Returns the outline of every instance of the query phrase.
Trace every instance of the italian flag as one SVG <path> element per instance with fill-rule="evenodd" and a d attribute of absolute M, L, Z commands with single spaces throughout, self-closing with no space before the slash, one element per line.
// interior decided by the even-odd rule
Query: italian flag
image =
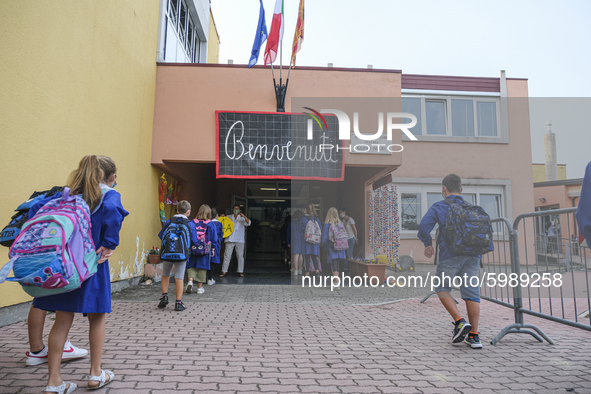
<path fill-rule="evenodd" d="M 272 22 L 271 29 L 267 41 L 264 57 L 264 63 L 265 65 L 273 63 L 276 59 L 279 46 L 279 43 L 282 41 L 284 28 L 284 7 L 283 0 L 276 0 Z"/>

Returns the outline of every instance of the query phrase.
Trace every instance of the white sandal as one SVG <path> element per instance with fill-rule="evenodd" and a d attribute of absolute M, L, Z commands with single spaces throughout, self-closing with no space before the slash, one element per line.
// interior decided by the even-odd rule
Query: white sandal
<path fill-rule="evenodd" d="M 61 385 L 59 386 L 48 386 L 42 391 L 45 392 L 55 392 L 59 394 L 69 394 L 73 392 L 77 389 L 77 385 L 75 383 L 63 381 Z M 69 384 L 69 386 L 66 385 Z M 66 389 L 67 386 L 67 391 Z"/>
<path fill-rule="evenodd" d="M 97 386 L 92 386 L 88 385 L 87 388 L 89 390 L 95 390 L 99 389 L 112 382 L 115 376 L 114 373 L 108 370 L 101 370 L 101 375 L 99 376 L 88 376 L 88 380 L 91 381 L 99 381 L 99 385 Z M 107 382 L 106 380 L 108 374 L 109 379 Z"/>

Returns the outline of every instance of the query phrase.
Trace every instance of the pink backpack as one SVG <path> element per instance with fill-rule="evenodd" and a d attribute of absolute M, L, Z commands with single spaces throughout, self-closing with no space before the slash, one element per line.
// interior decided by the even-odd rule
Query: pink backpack
<path fill-rule="evenodd" d="M 18 282 L 23 286 L 23 290 L 33 297 L 49 296 L 74 290 L 80 287 L 83 282 L 96 273 L 98 258 L 91 235 L 91 223 L 89 207 L 80 195 L 70 196 L 70 188 L 65 188 L 61 197 L 50 201 L 38 210 L 34 217 L 27 221 L 12 246 L 9 253 L 10 260 L 0 271 L 0 284 L 6 280 Z M 13 269 L 14 277 L 7 278 L 8 273 Z"/>
<path fill-rule="evenodd" d="M 334 243 L 333 247 L 335 251 L 340 251 L 348 249 L 348 234 L 342 222 L 337 224 L 331 224 L 329 228 L 329 240 Z"/>

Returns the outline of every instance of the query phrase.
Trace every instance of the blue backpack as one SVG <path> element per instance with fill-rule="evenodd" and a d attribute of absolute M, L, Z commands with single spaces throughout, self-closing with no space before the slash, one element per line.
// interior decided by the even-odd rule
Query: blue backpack
<path fill-rule="evenodd" d="M 492 222 L 489 216 L 482 207 L 465 202 L 459 203 L 451 199 L 446 199 L 443 201 L 450 206 L 446 218 L 446 223 L 442 230 L 443 238 L 452 253 L 456 255 L 471 256 L 478 256 L 494 250 Z"/>
<path fill-rule="evenodd" d="M 34 217 L 27 221 L 14 242 L 9 253 L 10 261 L 0 271 L 0 284 L 6 280 L 18 282 L 23 286 L 23 290 L 33 297 L 49 296 L 74 290 L 80 287 L 83 282 L 96 273 L 98 258 L 91 235 L 91 223 L 89 207 L 80 195 L 70 196 L 70 189 L 65 188 L 61 197 L 51 200 L 38 210 Z M 13 269 L 14 277 L 7 278 L 8 273 Z"/>
<path fill-rule="evenodd" d="M 160 258 L 164 261 L 177 262 L 189 260 L 189 251 L 191 238 L 188 219 L 184 217 L 172 217 L 164 230 L 162 237 L 161 250 Z"/>
<path fill-rule="evenodd" d="M 16 213 L 12 216 L 8 225 L 4 227 L 0 233 L 0 245 L 7 247 L 11 247 L 13 243 L 19 234 L 23 226 L 28 219 L 29 211 L 31 207 L 44 198 L 52 196 L 59 192 L 63 191 L 64 187 L 55 186 L 50 190 L 39 192 L 35 192 L 30 196 L 28 200 L 19 205 L 16 209 Z"/>
<path fill-rule="evenodd" d="M 202 256 L 210 254 L 212 246 L 212 242 L 206 237 L 208 226 L 211 220 L 202 220 L 194 219 L 196 230 L 197 238 L 193 243 L 191 247 L 191 255 Z"/>

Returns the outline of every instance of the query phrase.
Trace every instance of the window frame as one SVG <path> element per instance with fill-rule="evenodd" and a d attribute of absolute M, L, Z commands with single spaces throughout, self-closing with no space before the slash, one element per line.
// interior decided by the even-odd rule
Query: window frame
<path fill-rule="evenodd" d="M 402 213 L 402 194 L 412 193 L 421 194 L 421 218 L 416 221 L 419 223 L 430 207 L 428 205 L 427 193 L 437 193 L 441 194 L 441 179 L 438 184 L 434 183 L 399 183 L 393 180 L 393 184 L 397 185 L 398 200 L 398 212 Z M 507 217 L 507 213 L 509 209 L 506 196 L 508 192 L 507 187 L 502 185 L 462 185 L 462 194 L 474 194 L 476 199 L 476 205 L 481 205 L 480 195 L 500 195 L 499 205 L 500 211 L 500 217 Z M 418 230 L 402 230 L 402 218 L 399 218 L 401 239 L 418 239 Z M 494 236 L 495 240 L 502 238 L 502 235 L 495 232 Z M 435 226 L 430 235 L 434 238 L 437 226 Z M 509 234 L 505 234 L 506 239 Z"/>
<path fill-rule="evenodd" d="M 504 137 L 504 132 L 501 128 L 501 113 L 500 96 L 494 96 L 467 95 L 433 94 L 424 94 L 402 93 L 401 99 L 410 98 L 419 98 L 421 101 L 421 130 L 416 130 L 412 129 L 411 132 L 416 136 L 438 139 L 447 139 L 454 141 L 465 139 L 470 142 L 476 139 L 493 142 L 503 142 Z M 452 127 L 453 123 L 452 99 L 453 100 L 472 100 L 474 136 L 454 136 Z M 426 111 L 426 101 L 445 101 L 446 134 L 427 134 Z M 491 102 L 495 103 L 496 119 L 496 136 L 486 136 L 480 135 L 478 127 L 478 102 Z"/>
<path fill-rule="evenodd" d="M 167 59 L 166 55 L 167 51 L 167 45 L 168 35 L 172 33 L 168 30 L 173 30 L 177 42 L 175 44 L 182 49 L 187 63 L 199 63 L 201 57 L 200 51 L 202 42 L 199 36 L 197 29 L 196 17 L 188 1 L 191 0 L 166 0 L 166 11 L 164 17 L 164 41 L 163 45 L 164 61 L 169 62 L 179 62 L 178 57 L 174 60 Z M 184 22 L 181 20 L 182 9 L 185 13 Z M 181 25 L 185 25 L 185 32 L 182 31 Z M 172 6 L 173 2 L 176 6 Z"/>
<path fill-rule="evenodd" d="M 421 135 L 431 136 L 436 137 L 445 136 L 449 135 L 450 130 L 449 123 L 449 100 L 441 98 L 426 97 L 421 99 L 421 120 L 422 120 L 421 124 L 422 126 Z M 426 109 L 427 105 L 427 102 L 437 102 L 445 104 L 443 106 L 445 121 L 445 134 L 429 134 L 427 128 L 427 113 Z"/>

